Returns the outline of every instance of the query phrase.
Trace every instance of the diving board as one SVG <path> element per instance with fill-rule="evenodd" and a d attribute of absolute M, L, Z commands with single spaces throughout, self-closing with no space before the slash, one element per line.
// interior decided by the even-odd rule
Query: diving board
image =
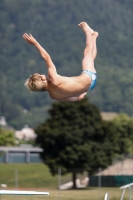
<path fill-rule="evenodd" d="M 0 190 L 0 195 L 49 195 L 49 192 L 42 192 L 32 191 L 28 191 L 14 190 Z"/>

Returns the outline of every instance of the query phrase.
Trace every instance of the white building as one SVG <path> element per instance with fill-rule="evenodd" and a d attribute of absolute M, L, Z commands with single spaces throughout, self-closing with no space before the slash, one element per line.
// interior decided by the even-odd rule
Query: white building
<path fill-rule="evenodd" d="M 6 120 L 4 116 L 1 116 L 0 119 L 0 126 L 6 126 L 7 124 Z"/>
<path fill-rule="evenodd" d="M 34 140 L 36 137 L 36 135 L 33 129 L 28 127 L 29 126 L 26 126 L 20 130 L 15 131 L 15 138 L 19 140 L 26 140 L 24 141 Z"/>

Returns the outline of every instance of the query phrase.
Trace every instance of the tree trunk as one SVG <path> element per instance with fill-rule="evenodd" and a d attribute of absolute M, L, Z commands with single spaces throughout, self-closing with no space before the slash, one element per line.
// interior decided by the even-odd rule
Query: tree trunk
<path fill-rule="evenodd" d="M 71 188 L 76 189 L 77 188 L 76 183 L 76 172 L 74 171 L 73 170 L 72 175 L 73 187 Z"/>

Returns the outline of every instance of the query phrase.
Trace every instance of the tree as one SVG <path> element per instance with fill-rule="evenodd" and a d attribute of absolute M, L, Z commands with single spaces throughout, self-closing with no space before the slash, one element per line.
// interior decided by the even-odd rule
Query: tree
<path fill-rule="evenodd" d="M 44 150 L 41 154 L 41 158 L 50 169 L 51 173 L 54 175 L 58 173 L 58 168 L 62 168 L 62 173 L 72 172 L 73 188 L 76 188 L 76 174 L 79 172 L 88 171 L 91 176 L 99 167 L 104 168 L 109 165 L 112 161 L 115 152 L 120 152 L 120 148 L 117 144 L 119 137 L 117 137 L 116 131 L 115 127 L 112 122 L 108 122 L 102 121 L 99 109 L 95 106 L 89 103 L 87 97 L 85 99 L 79 102 L 70 103 L 68 102 L 59 102 L 53 103 L 52 107 L 49 111 L 50 118 L 45 122 L 36 127 L 35 131 L 37 135 L 36 141 Z"/>
<path fill-rule="evenodd" d="M 14 132 L 11 130 L 7 130 L 3 128 L 0 127 L 0 146 L 14 146 L 15 145 L 15 141 Z"/>
<path fill-rule="evenodd" d="M 133 118 L 130 118 L 128 115 L 124 114 L 120 114 L 116 116 L 113 120 L 113 122 L 115 126 L 117 131 L 117 136 L 119 133 L 119 143 L 122 149 L 120 149 L 126 153 L 132 152 L 133 150 L 133 123 Z"/>

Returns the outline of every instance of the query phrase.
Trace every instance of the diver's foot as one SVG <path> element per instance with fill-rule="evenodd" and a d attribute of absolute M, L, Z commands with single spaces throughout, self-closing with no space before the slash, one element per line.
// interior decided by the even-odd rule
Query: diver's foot
<path fill-rule="evenodd" d="M 91 34 L 91 36 L 94 32 L 94 30 L 92 30 L 86 22 L 82 22 L 77 25 L 82 28 L 84 32 L 88 32 L 88 30 Z"/>

